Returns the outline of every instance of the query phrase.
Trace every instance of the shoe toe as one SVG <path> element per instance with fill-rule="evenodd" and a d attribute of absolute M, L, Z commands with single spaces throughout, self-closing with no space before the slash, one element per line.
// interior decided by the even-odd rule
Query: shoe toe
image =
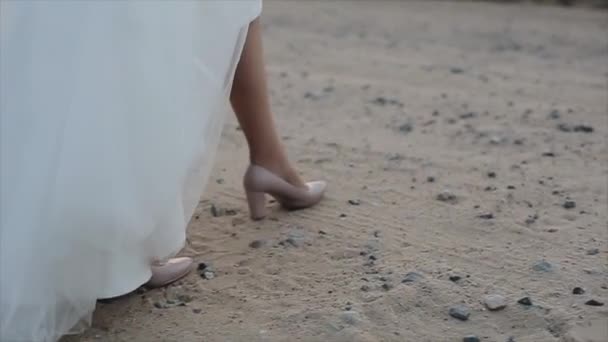
<path fill-rule="evenodd" d="M 183 257 L 169 259 L 166 263 L 159 266 L 152 266 L 153 272 L 152 277 L 146 285 L 147 286 L 153 288 L 165 286 L 186 276 L 192 269 L 194 263 L 193 258 Z"/>
<path fill-rule="evenodd" d="M 326 191 L 327 187 L 327 182 L 323 181 L 311 181 L 313 182 L 308 182 L 307 185 L 309 189 L 310 192 L 314 194 L 322 194 Z"/>

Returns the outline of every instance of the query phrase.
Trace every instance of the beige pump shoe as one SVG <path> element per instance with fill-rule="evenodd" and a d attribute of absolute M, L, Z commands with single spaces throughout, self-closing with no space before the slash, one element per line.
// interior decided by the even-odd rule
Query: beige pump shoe
<path fill-rule="evenodd" d="M 194 262 L 192 258 L 185 257 L 169 259 L 166 263 L 157 263 L 152 265 L 152 277 L 144 286 L 148 288 L 157 288 L 166 286 L 181 279 L 187 275 L 192 271 Z"/>
<path fill-rule="evenodd" d="M 322 199 L 327 187 L 327 183 L 323 181 L 306 182 L 307 189 L 297 187 L 290 184 L 278 176 L 264 168 L 256 165 L 250 165 L 244 176 L 244 186 L 250 211 L 251 219 L 258 220 L 264 218 L 267 214 L 265 194 L 268 194 L 275 198 L 283 207 L 289 210 L 294 210 L 307 208 L 316 204 Z"/>

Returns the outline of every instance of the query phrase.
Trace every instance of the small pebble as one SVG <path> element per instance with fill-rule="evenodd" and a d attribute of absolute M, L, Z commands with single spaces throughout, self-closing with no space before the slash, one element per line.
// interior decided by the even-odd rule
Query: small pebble
<path fill-rule="evenodd" d="M 498 311 L 503 309 L 507 306 L 506 304 L 506 300 L 504 296 L 493 294 L 495 295 L 487 295 L 484 299 L 484 303 L 487 308 L 491 311 Z"/>
<path fill-rule="evenodd" d="M 400 126 L 399 127 L 399 131 L 405 134 L 409 133 L 413 131 L 413 125 L 410 123 L 405 123 Z"/>
<path fill-rule="evenodd" d="M 457 197 L 453 193 L 448 190 L 444 190 L 436 196 L 436 198 L 438 201 L 454 203 L 457 201 Z"/>
<path fill-rule="evenodd" d="M 211 280 L 215 278 L 215 273 L 211 271 L 205 271 L 203 274 L 203 278 L 208 279 L 206 280 Z"/>
<path fill-rule="evenodd" d="M 394 286 L 390 283 L 388 282 L 384 282 L 386 283 L 383 283 L 382 288 L 386 291 L 388 291 L 392 289 L 393 287 Z"/>
<path fill-rule="evenodd" d="M 470 336 L 466 336 L 463 338 L 463 342 L 480 342 L 480 340 L 477 336 L 473 335 L 468 335 Z"/>
<path fill-rule="evenodd" d="M 457 282 L 462 279 L 462 277 L 457 275 L 452 275 L 454 276 L 450 276 L 449 279 L 449 280 L 453 282 Z"/>
<path fill-rule="evenodd" d="M 494 219 L 494 217 L 493 213 L 489 213 L 485 214 L 482 214 L 478 216 L 479 218 L 484 219 Z"/>
<path fill-rule="evenodd" d="M 551 119 L 554 119 L 555 120 L 560 118 L 561 116 L 559 111 L 557 110 L 552 110 L 549 115 L 550 120 Z"/>
<path fill-rule="evenodd" d="M 583 288 L 579 287 L 575 287 L 572 292 L 575 295 L 582 295 L 586 292 L 585 291 Z"/>
<path fill-rule="evenodd" d="M 359 313 L 355 311 L 352 311 L 348 310 L 350 311 L 345 311 L 341 313 L 340 317 L 343 322 L 352 325 L 357 325 L 361 322 L 361 318 Z"/>
<path fill-rule="evenodd" d="M 312 240 L 305 234 L 303 232 L 299 231 L 293 231 L 289 233 L 288 232 L 287 238 L 279 242 L 279 245 L 286 247 L 290 247 L 289 246 L 297 248 L 301 247 L 305 245 L 310 245 Z"/>
<path fill-rule="evenodd" d="M 576 207 L 576 202 L 571 200 L 570 200 L 563 202 L 563 208 L 568 209 L 572 209 Z"/>
<path fill-rule="evenodd" d="M 348 200 L 348 203 L 351 205 L 356 206 L 360 205 L 360 200 L 354 199 L 350 199 L 352 200 Z"/>
<path fill-rule="evenodd" d="M 525 297 L 518 300 L 518 302 L 519 304 L 527 306 L 531 306 L 532 304 L 532 302 L 530 298 L 529 297 Z"/>
<path fill-rule="evenodd" d="M 553 270 L 553 266 L 548 262 L 544 260 L 542 260 L 533 265 L 533 270 L 539 272 L 549 272 Z"/>
<path fill-rule="evenodd" d="M 202 312 L 202 309 L 196 308 L 192 310 L 194 312 L 192 313 L 199 314 Z"/>
<path fill-rule="evenodd" d="M 600 302 L 594 299 L 592 299 L 584 303 L 589 306 L 595 306 L 597 307 L 602 306 L 605 304 L 602 302 Z"/>
<path fill-rule="evenodd" d="M 473 112 L 466 112 L 468 113 L 461 114 L 459 117 L 462 119 L 469 119 L 477 117 L 477 113 Z"/>
<path fill-rule="evenodd" d="M 557 129 L 563 132 L 574 132 L 591 133 L 595 130 L 591 126 L 579 124 L 581 125 L 570 125 L 563 123 L 559 124 L 558 123 Z"/>
<path fill-rule="evenodd" d="M 496 173 L 492 171 L 493 172 L 488 172 L 487 176 L 490 178 L 496 178 Z"/>
<path fill-rule="evenodd" d="M 458 305 L 449 309 L 449 315 L 453 317 L 462 321 L 466 321 L 469 319 L 470 315 L 470 311 L 467 306 L 462 305 Z"/>
<path fill-rule="evenodd" d="M 362 285 L 360 289 L 362 290 L 360 291 L 367 292 L 370 290 L 370 287 L 367 285 Z"/>
<path fill-rule="evenodd" d="M 177 297 L 178 301 L 186 303 L 189 303 L 193 301 L 193 297 L 187 294 L 179 294 L 175 297 Z"/>
<path fill-rule="evenodd" d="M 427 182 L 431 183 L 435 182 L 435 177 L 430 176 L 428 177 L 427 178 Z"/>
<path fill-rule="evenodd" d="M 253 240 L 249 245 L 250 248 L 257 249 L 263 247 L 265 245 L 265 241 L 259 240 Z"/>
<path fill-rule="evenodd" d="M 573 130 L 575 131 L 573 132 L 577 132 L 592 133 L 594 130 L 594 128 L 590 126 L 584 125 L 576 125 Z"/>
<path fill-rule="evenodd" d="M 422 278 L 422 275 L 418 273 L 414 272 L 408 272 L 402 281 L 402 283 L 412 283 Z"/>
<path fill-rule="evenodd" d="M 222 210 L 216 207 L 215 204 L 212 204 L 210 210 L 213 217 L 218 217 L 223 215 L 223 214 Z"/>
<path fill-rule="evenodd" d="M 226 209 L 220 208 L 215 206 L 215 204 L 211 204 L 211 213 L 213 217 L 230 216 L 234 216 L 238 214 L 236 210 L 232 209 Z"/>
<path fill-rule="evenodd" d="M 525 221 L 526 224 L 529 225 L 534 224 L 538 218 L 538 216 L 536 215 L 532 216 L 529 216 Z"/>
<path fill-rule="evenodd" d="M 497 145 L 503 142 L 504 139 L 500 137 L 496 136 L 492 136 L 494 137 L 491 137 L 490 142 L 495 145 Z"/>
<path fill-rule="evenodd" d="M 590 256 L 596 255 L 600 252 L 598 248 L 593 248 L 588 250 L 587 250 L 586 254 Z"/>

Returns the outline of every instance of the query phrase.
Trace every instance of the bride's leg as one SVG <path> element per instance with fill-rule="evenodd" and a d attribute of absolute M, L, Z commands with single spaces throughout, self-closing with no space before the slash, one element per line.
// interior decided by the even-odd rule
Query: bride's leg
<path fill-rule="evenodd" d="M 261 166 L 271 171 L 293 185 L 300 187 L 307 187 L 290 163 L 275 127 L 274 117 L 271 111 L 267 89 L 262 46 L 261 31 L 259 19 L 255 19 L 250 25 L 247 37 L 239 63 L 236 70 L 230 97 L 231 102 L 235 113 L 248 142 L 251 163 Z M 192 270 L 193 262 L 191 258 L 176 258 L 169 260 L 166 264 L 153 265 L 152 270 L 153 275 L 146 287 L 158 287 L 165 286 L 185 276 Z"/>
<path fill-rule="evenodd" d="M 306 186 L 290 163 L 276 129 L 274 117 L 270 107 L 264 63 L 261 30 L 261 26 L 258 18 L 250 24 L 249 30 L 240 60 L 236 70 L 230 98 L 234 111 L 248 143 L 251 163 L 261 166 L 280 176 L 293 185 L 300 187 Z"/>

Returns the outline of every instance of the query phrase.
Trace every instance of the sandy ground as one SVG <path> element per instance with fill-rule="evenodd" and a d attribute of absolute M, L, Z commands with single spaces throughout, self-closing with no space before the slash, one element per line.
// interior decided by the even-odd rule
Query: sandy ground
<path fill-rule="evenodd" d="M 227 122 L 210 186 L 189 228 L 189 243 L 183 254 L 209 264 L 216 277 L 208 281 L 195 272 L 172 288 L 136 294 L 98 307 L 93 328 L 75 341 L 461 341 L 465 335 L 475 334 L 483 341 L 600 341 L 608 337 L 608 247 L 607 243 L 608 121 L 608 11 L 470 3 L 351 1 L 266 1 L 263 18 L 273 104 L 286 145 L 306 178 L 325 178 L 332 184 L 326 200 L 315 209 L 289 213 L 275 208 L 270 218 L 261 222 L 249 221 L 240 180 L 248 159 L 245 142 L 233 118 Z M 489 293 L 503 296 L 507 308 L 489 312 L 483 301 Z M 449 316 L 450 308 L 464 304 L 471 313 L 467 322 Z M 186 305 L 160 308 L 177 299 Z M 593 306 L 585 304 L 592 299 L 607 305 Z M 529 296 L 532 306 L 517 303 Z M 574 295 L 573 288 L 582 287 L 584 294 Z"/>

